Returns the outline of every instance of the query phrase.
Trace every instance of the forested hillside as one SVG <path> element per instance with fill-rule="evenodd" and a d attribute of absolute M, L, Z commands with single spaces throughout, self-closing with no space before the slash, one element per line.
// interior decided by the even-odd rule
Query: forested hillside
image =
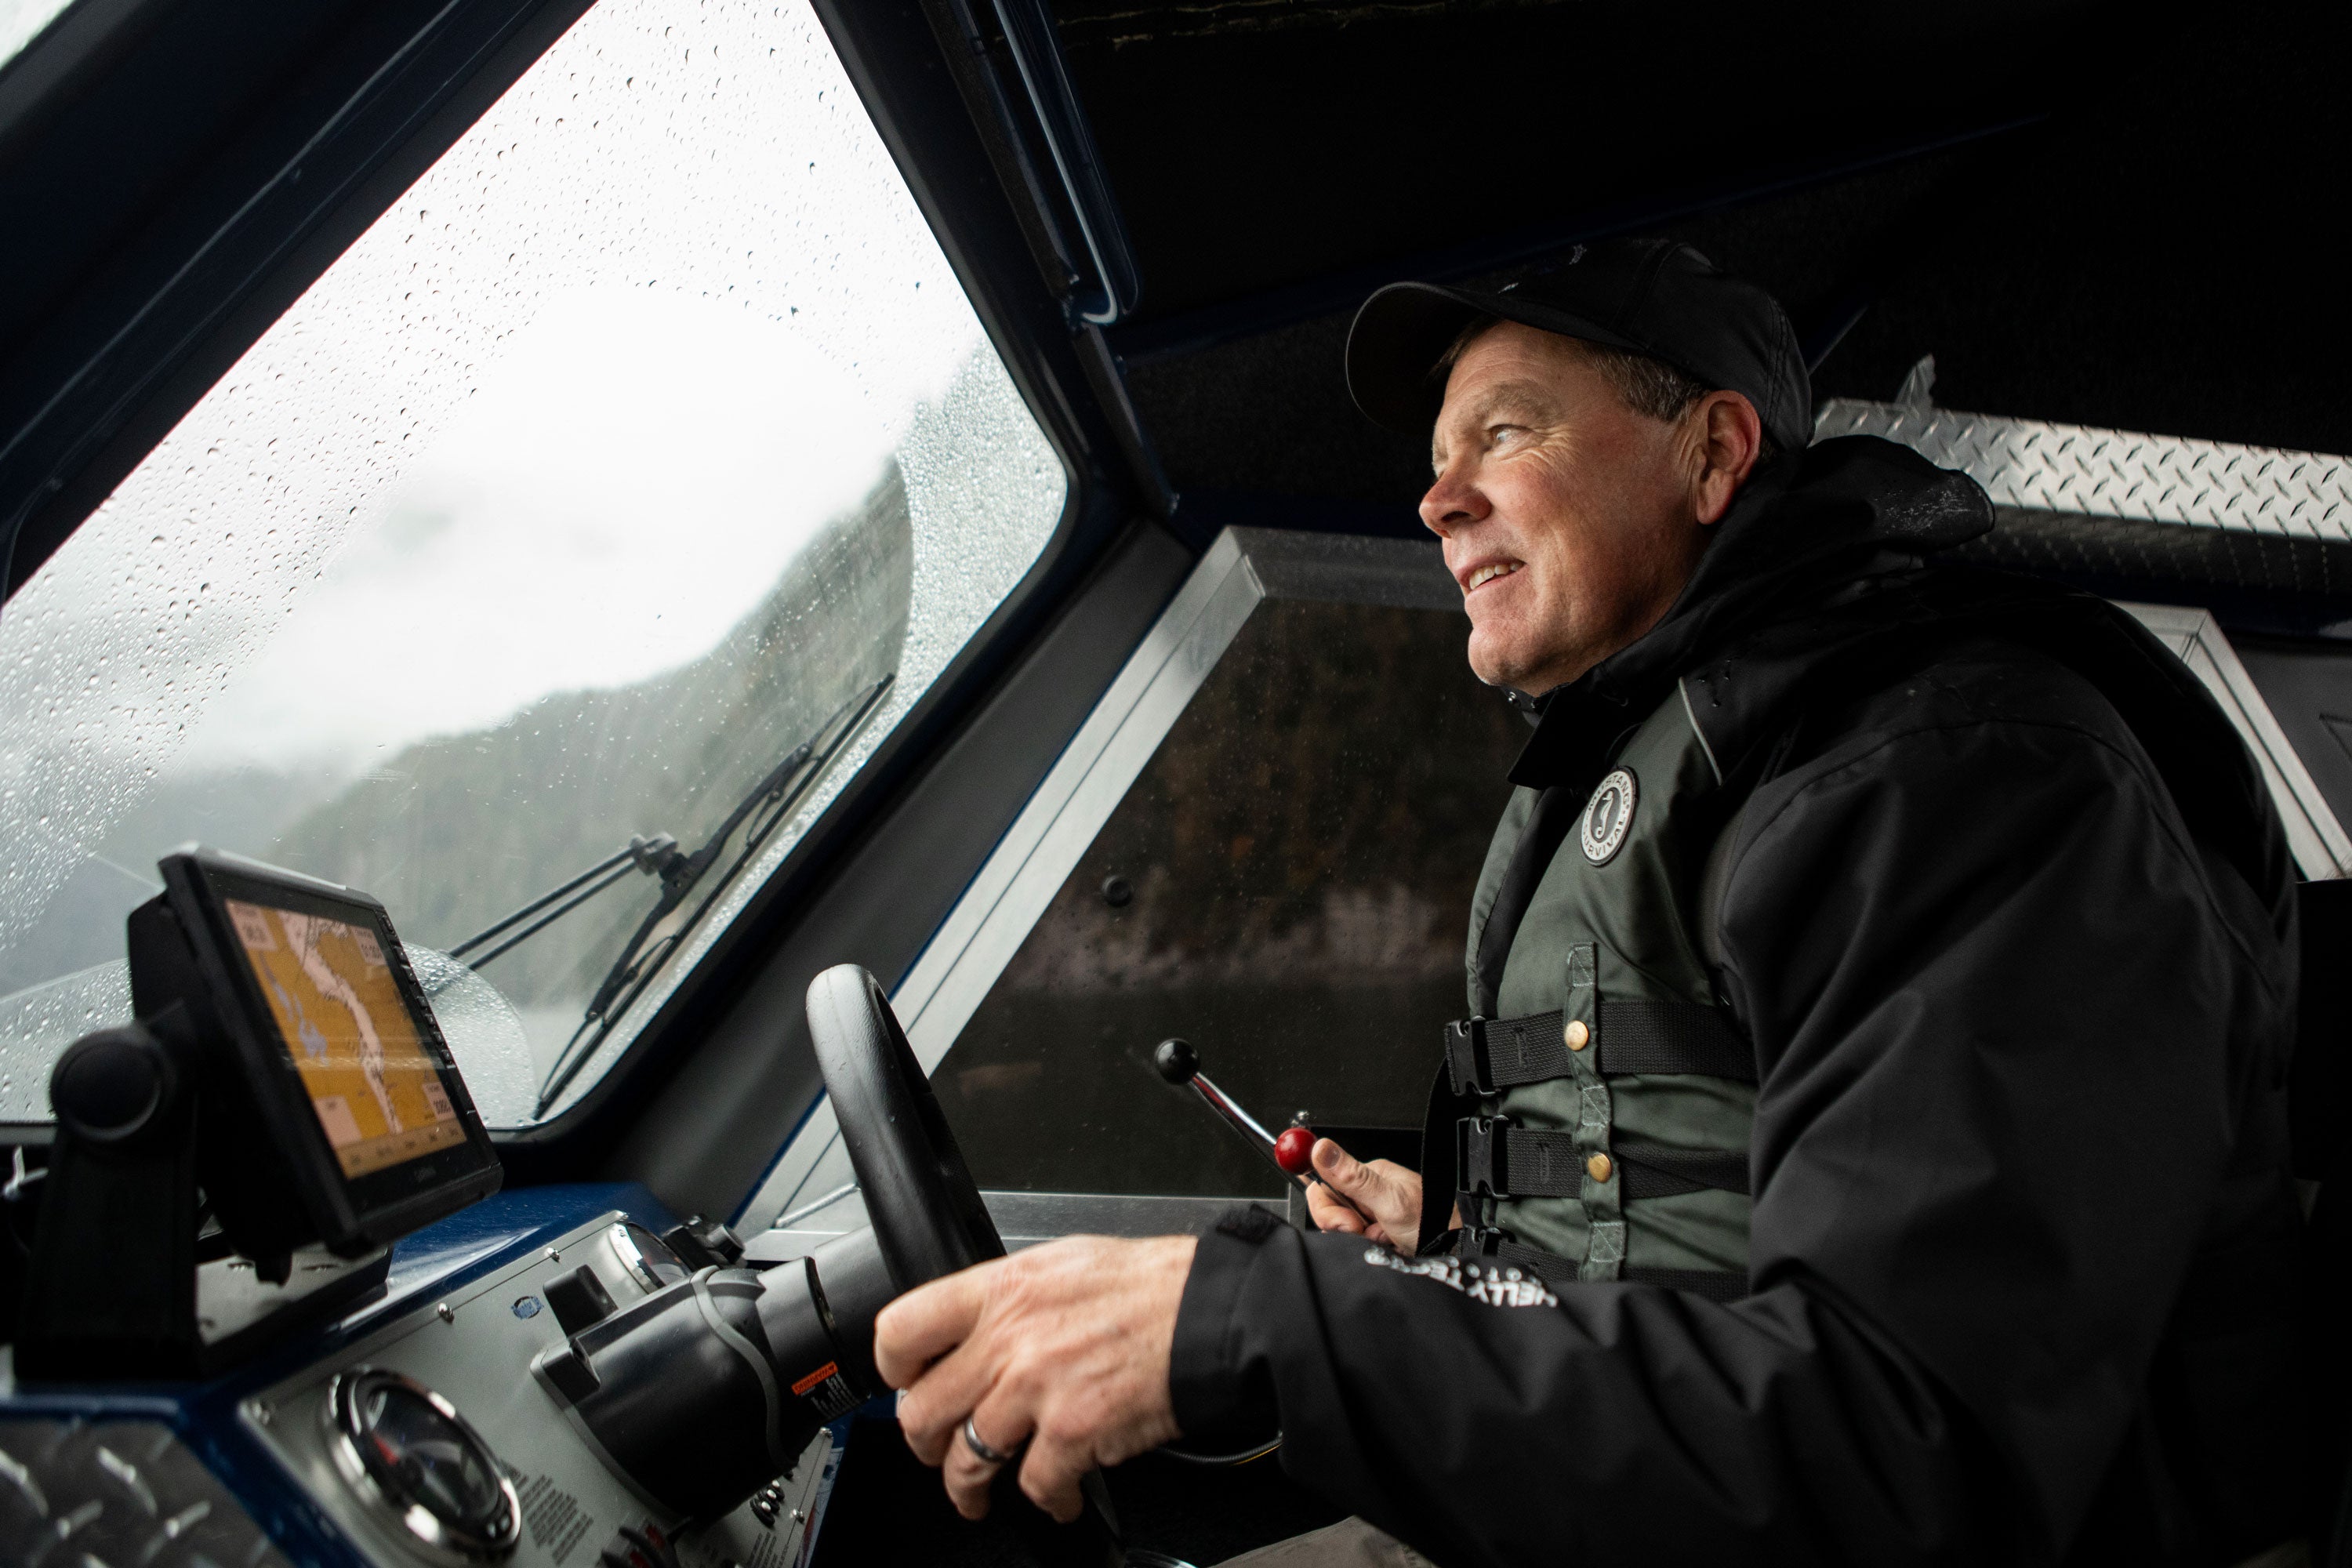
<path fill-rule="evenodd" d="M 551 694 L 492 729 L 436 739 L 412 747 L 289 826 L 272 854 L 285 864 L 370 890 L 386 901 L 410 940 L 446 948 L 642 834 L 667 833 L 692 851 L 780 759 L 858 690 L 896 668 L 908 621 L 913 542 L 904 484 L 895 462 L 856 509 L 833 521 L 794 560 L 768 596 L 709 653 L 671 673 L 624 688 Z M 517 1005 L 534 1009 L 583 1000 L 655 895 L 652 879 L 630 879 L 485 970 Z M 659 571 L 658 549 L 649 552 L 646 570 Z"/>

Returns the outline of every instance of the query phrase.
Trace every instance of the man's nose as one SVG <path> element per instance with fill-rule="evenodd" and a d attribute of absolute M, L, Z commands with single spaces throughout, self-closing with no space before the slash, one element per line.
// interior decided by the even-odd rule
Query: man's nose
<path fill-rule="evenodd" d="M 1491 506 L 1477 485 L 1465 473 L 1462 465 L 1450 465 L 1440 473 L 1419 504 L 1419 514 L 1425 526 L 1442 538 L 1450 538 L 1455 530 L 1476 522 L 1491 513 Z"/>

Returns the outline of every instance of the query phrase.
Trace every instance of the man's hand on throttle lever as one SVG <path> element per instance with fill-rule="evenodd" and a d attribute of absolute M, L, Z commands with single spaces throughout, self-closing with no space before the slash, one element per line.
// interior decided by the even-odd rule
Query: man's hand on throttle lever
<path fill-rule="evenodd" d="M 884 1380 L 906 1392 L 898 1415 L 909 1447 L 924 1463 L 941 1468 L 950 1500 L 966 1519 L 986 1515 L 991 1484 L 1003 1463 L 1018 1462 L 1021 1490 L 1063 1523 L 1079 1516 L 1079 1479 L 1092 1467 L 1111 1466 L 1177 1436 L 1169 1381 L 1175 1321 L 1197 1243 L 1190 1236 L 1136 1241 L 1074 1236 L 979 1265 L 923 1286 L 889 1304 L 877 1321 L 876 1360 Z M 1007 1457 L 992 1462 L 972 1446 L 975 1435 L 980 1447 Z"/>
<path fill-rule="evenodd" d="M 1422 1180 L 1419 1174 L 1390 1160 L 1358 1161 L 1330 1139 L 1318 1139 L 1309 1155 L 1317 1173 L 1328 1184 L 1353 1200 L 1373 1221 L 1368 1227 L 1363 1218 L 1336 1199 L 1321 1185 L 1307 1186 L 1309 1215 L 1318 1228 L 1327 1232 L 1364 1235 L 1370 1240 L 1385 1243 L 1408 1257 L 1415 1252 L 1421 1218 Z"/>

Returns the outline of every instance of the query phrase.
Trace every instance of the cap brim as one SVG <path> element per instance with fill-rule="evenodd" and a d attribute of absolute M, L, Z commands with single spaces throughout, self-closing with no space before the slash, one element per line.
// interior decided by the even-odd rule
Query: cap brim
<path fill-rule="evenodd" d="M 1360 409 L 1378 425 L 1404 436 L 1428 436 L 1443 405 L 1447 376 L 1437 370 L 1437 362 L 1465 326 L 1482 315 L 1514 321 L 1546 331 L 1638 353 L 1649 351 L 1597 322 L 1559 309 L 1496 294 L 1404 281 L 1381 288 L 1364 302 L 1351 323 L 1344 357 L 1349 392 Z"/>
<path fill-rule="evenodd" d="M 1438 360 L 1466 324 L 1487 311 L 1468 291 L 1410 282 L 1384 286 L 1363 303 L 1350 326 L 1345 352 L 1345 368 L 1349 391 L 1358 407 L 1376 424 L 1402 436 L 1427 435 L 1444 401 L 1444 377 L 1434 370 Z"/>

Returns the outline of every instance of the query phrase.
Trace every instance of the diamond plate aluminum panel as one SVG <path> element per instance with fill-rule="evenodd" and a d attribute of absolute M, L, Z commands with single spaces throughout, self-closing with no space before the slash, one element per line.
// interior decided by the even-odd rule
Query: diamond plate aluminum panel
<path fill-rule="evenodd" d="M 86 1421 L 78 1416 L 0 1419 L 0 1562 L 36 1568 L 288 1568 L 287 1560 L 220 1481 L 168 1426 L 152 1420 Z"/>
<path fill-rule="evenodd" d="M 1833 398 L 1817 415 L 1815 439 L 1873 434 L 1910 447 L 1937 465 L 1965 472 L 1985 488 L 1996 506 L 2089 517 L 2117 518 L 2352 543 L 2352 458 L 1975 414 L 1920 405 Z"/>

